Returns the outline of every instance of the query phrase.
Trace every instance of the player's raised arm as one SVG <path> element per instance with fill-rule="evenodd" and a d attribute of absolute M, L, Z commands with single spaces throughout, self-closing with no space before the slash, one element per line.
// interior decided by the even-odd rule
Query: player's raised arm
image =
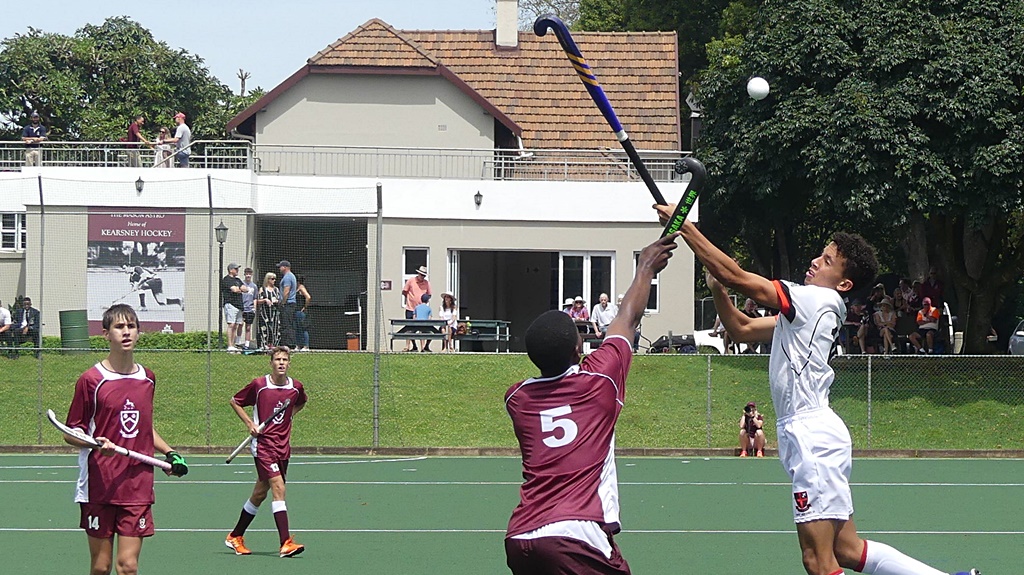
<path fill-rule="evenodd" d="M 608 328 L 606 336 L 619 335 L 632 342 L 636 328 L 641 320 L 649 297 L 651 282 L 656 275 L 666 267 L 673 251 L 678 247 L 676 243 L 676 234 L 671 234 L 659 239 L 645 248 L 640 254 L 637 265 L 637 270 L 632 283 L 625 293 L 617 315 Z"/>
<path fill-rule="evenodd" d="M 712 293 L 717 313 L 731 339 L 739 343 L 762 342 L 770 341 L 775 327 L 776 316 L 769 316 L 752 318 L 743 313 L 732 303 L 727 290 L 713 275 L 707 273 L 705 278 Z"/>

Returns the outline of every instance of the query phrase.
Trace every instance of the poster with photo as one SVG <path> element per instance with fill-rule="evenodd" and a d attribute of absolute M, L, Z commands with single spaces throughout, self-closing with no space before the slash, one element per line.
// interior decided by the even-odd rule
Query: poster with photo
<path fill-rule="evenodd" d="M 89 209 L 88 232 L 87 293 L 89 334 L 99 336 L 102 332 L 102 315 L 111 305 L 123 303 L 131 305 L 139 316 L 141 330 L 145 332 L 159 331 L 181 333 L 184 329 L 185 244 L 185 215 L 181 211 L 152 209 L 140 212 L 96 207 Z"/>

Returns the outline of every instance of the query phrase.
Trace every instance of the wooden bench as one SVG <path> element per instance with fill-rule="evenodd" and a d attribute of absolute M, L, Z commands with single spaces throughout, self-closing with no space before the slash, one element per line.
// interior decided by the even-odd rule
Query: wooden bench
<path fill-rule="evenodd" d="M 441 330 L 447 323 L 443 320 L 390 319 L 392 331 L 389 333 L 390 341 L 390 348 L 393 352 L 393 343 L 395 339 L 404 340 L 443 340 L 446 336 Z"/>

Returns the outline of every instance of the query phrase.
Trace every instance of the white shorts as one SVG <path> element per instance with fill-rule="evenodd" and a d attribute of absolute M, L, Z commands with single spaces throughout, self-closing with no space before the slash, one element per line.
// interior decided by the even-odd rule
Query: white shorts
<path fill-rule="evenodd" d="M 841 418 L 830 409 L 825 408 L 781 418 L 777 423 L 777 436 L 780 461 L 792 480 L 794 521 L 798 523 L 820 520 L 848 520 L 853 514 L 852 495 L 849 482 L 852 466 L 852 441 L 848 430 Z"/>
<path fill-rule="evenodd" d="M 232 304 L 228 303 L 224 305 L 225 322 L 228 324 L 242 323 L 242 312 Z"/>

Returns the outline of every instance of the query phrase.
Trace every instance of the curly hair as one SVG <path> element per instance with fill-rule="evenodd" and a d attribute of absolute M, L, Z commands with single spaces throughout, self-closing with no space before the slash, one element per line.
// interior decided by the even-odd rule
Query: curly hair
<path fill-rule="evenodd" d="M 525 343 L 528 355 L 532 362 L 540 369 L 542 374 L 561 373 L 573 363 L 575 351 L 579 341 L 579 333 L 572 319 L 566 313 L 556 310 L 552 310 L 544 313 L 537 317 L 528 328 L 525 334 Z"/>
<path fill-rule="evenodd" d="M 845 277 L 853 283 L 852 290 L 857 290 L 873 282 L 877 275 L 879 266 L 875 249 L 861 235 L 842 232 L 836 232 L 831 240 L 836 244 L 838 253 L 845 259 Z"/>

